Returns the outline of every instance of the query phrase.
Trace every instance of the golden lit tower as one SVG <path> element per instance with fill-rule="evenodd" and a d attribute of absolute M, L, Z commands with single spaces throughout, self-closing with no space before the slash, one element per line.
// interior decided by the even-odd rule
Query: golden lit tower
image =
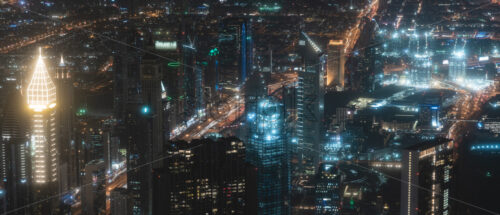
<path fill-rule="evenodd" d="M 35 66 L 33 74 L 27 89 L 27 102 L 29 109 L 33 111 L 32 119 L 33 125 L 31 135 L 32 157 L 33 178 L 34 184 L 45 184 L 57 181 L 58 174 L 57 164 L 58 166 L 58 155 L 56 143 L 56 122 L 55 117 L 56 95 L 56 88 L 50 77 L 43 59 L 40 48 L 40 53 Z"/>

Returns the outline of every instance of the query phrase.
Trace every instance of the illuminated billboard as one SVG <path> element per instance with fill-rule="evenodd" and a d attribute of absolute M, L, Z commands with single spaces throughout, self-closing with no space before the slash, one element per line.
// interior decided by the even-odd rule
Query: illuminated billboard
<path fill-rule="evenodd" d="M 155 41 L 155 49 L 160 50 L 176 50 L 177 48 L 177 42 L 175 41 Z"/>

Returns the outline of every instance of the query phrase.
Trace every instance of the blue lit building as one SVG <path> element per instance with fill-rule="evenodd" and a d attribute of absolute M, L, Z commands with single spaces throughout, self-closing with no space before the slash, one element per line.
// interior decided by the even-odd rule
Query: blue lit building
<path fill-rule="evenodd" d="M 462 83 L 465 81 L 466 75 L 466 60 L 465 55 L 463 51 L 457 51 L 459 52 L 454 52 L 452 57 L 449 61 L 449 68 L 448 79 L 451 81 L 455 82 Z"/>
<path fill-rule="evenodd" d="M 284 136 L 283 109 L 282 105 L 271 98 L 259 100 L 255 113 L 250 111 L 247 115 L 248 133 L 247 160 L 258 169 L 257 176 L 257 188 L 258 214 L 289 214 L 289 187 L 290 181 L 289 177 L 288 156 L 285 138 Z"/>
<path fill-rule="evenodd" d="M 429 55 L 425 54 L 417 54 L 413 57 L 410 72 L 410 76 L 411 84 L 416 87 L 427 87 L 430 85 L 431 77 L 431 60 Z"/>
<path fill-rule="evenodd" d="M 245 19 L 239 18 L 226 18 L 221 23 L 218 41 L 218 50 L 220 53 L 220 57 L 218 61 L 219 76 L 218 80 L 224 80 L 224 82 L 219 84 L 225 85 L 230 88 L 239 86 L 245 82 L 247 78 L 247 74 L 250 73 L 253 63 L 253 42 L 251 34 L 251 22 Z"/>

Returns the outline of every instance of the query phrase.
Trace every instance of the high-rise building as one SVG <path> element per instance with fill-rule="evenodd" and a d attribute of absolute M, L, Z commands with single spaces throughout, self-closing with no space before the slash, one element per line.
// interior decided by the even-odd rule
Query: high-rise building
<path fill-rule="evenodd" d="M 431 77 L 431 60 L 429 55 L 427 54 L 416 54 L 412 59 L 412 61 L 410 69 L 410 76 L 411 84 L 416 87 L 427 87 L 430 85 Z"/>
<path fill-rule="evenodd" d="M 147 55 L 142 58 L 140 69 L 140 80 L 143 106 L 141 111 L 147 115 L 149 111 L 153 111 L 150 116 L 151 130 L 151 145 L 152 155 L 151 160 L 156 160 L 161 156 L 163 149 L 162 151 L 163 142 L 166 141 L 165 136 L 166 132 L 163 125 L 164 117 L 162 98 L 162 90 L 161 86 L 162 72 L 162 64 L 156 56 Z M 160 164 L 155 164 L 156 168 Z"/>
<path fill-rule="evenodd" d="M 344 86 L 344 69 L 345 63 L 344 44 L 342 40 L 330 40 L 327 47 L 327 75 L 326 86 L 331 87 L 339 91 L 343 90 Z"/>
<path fill-rule="evenodd" d="M 28 108 L 32 111 L 31 148 L 31 154 L 33 186 L 35 193 L 35 199 L 43 199 L 53 193 L 58 192 L 58 186 L 59 170 L 58 172 L 59 158 L 57 141 L 56 103 L 56 88 L 47 69 L 40 48 L 40 52 L 26 92 Z M 38 206 L 33 208 L 35 214 L 50 213 L 55 209 L 55 201 L 50 204 L 36 205 Z"/>
<path fill-rule="evenodd" d="M 297 129 L 298 146 L 301 147 L 298 151 L 299 165 L 298 175 L 314 175 L 319 161 L 319 155 L 316 153 L 319 149 L 322 138 L 322 132 L 323 128 L 322 123 L 324 112 L 324 97 L 325 83 L 326 57 L 323 52 L 315 42 L 303 31 L 299 43 L 300 47 L 299 51 L 303 60 L 303 69 L 298 72 L 297 101 Z"/>
<path fill-rule="evenodd" d="M 6 205 L 0 204 L 0 209 L 3 214 L 15 208 L 19 208 L 31 202 L 30 184 L 31 182 L 31 153 L 29 141 L 29 119 L 24 113 L 25 109 L 21 108 L 25 104 L 19 91 L 12 89 L 8 98 L 9 102 L 4 109 L 0 125 L 1 134 L 0 145 L 0 191 L 3 193 L 0 196 L 0 201 Z M 20 213 L 29 214 L 28 207 L 19 211 Z"/>
<path fill-rule="evenodd" d="M 221 24 L 218 42 L 220 57 L 218 58 L 221 84 L 229 88 L 239 87 L 247 80 L 247 74 L 251 71 L 253 62 L 253 45 L 251 33 L 251 22 L 241 18 L 230 18 L 222 20 Z"/>
<path fill-rule="evenodd" d="M 64 61 L 62 55 L 56 71 L 55 77 L 56 93 L 58 102 L 56 119 L 57 121 L 57 139 L 60 155 L 60 190 L 68 190 L 78 185 L 78 163 L 76 154 L 78 149 L 75 143 L 75 139 L 73 131 L 74 125 L 74 91 L 72 74 L 70 72 Z"/>
<path fill-rule="evenodd" d="M 131 191 L 130 214 L 152 214 L 152 185 L 151 173 L 154 164 L 150 165 L 146 165 L 156 158 L 162 150 L 161 146 L 165 137 L 165 128 L 163 116 L 164 110 L 162 98 L 162 88 L 161 71 L 163 63 L 158 61 L 154 56 L 149 55 L 143 56 L 133 51 L 121 48 L 116 58 L 116 69 L 114 72 L 115 80 L 114 85 L 115 103 L 115 115 L 117 119 L 117 124 L 114 131 L 119 138 L 118 142 L 126 148 L 127 180 L 127 189 Z M 134 46 L 142 47 L 141 36 L 134 33 L 127 38 Z M 158 41 L 155 45 L 160 51 L 172 48 L 172 44 L 166 42 Z"/>
<path fill-rule="evenodd" d="M 257 168 L 257 184 L 258 214 L 290 214 L 290 206 L 289 201 L 290 197 L 289 192 L 290 180 L 289 155 L 286 142 L 284 127 L 284 109 L 282 105 L 271 98 L 264 98 L 259 100 L 255 112 L 248 112 L 247 117 L 248 130 L 247 161 Z"/>
<path fill-rule="evenodd" d="M 316 193 L 316 214 L 326 214 L 333 215 L 340 214 L 341 199 L 340 184 L 340 173 L 338 168 L 335 162 L 328 162 L 320 164 L 320 166 L 316 178 L 315 195 Z"/>
<path fill-rule="evenodd" d="M 402 153 L 402 159 L 401 178 L 403 182 L 401 185 L 401 203 L 400 214 L 410 215 L 423 214 L 449 214 L 450 205 L 450 201 L 449 197 L 450 193 L 453 158 L 453 141 L 445 139 L 437 139 L 431 141 L 420 143 L 405 149 Z M 430 188 L 427 190 L 419 189 L 419 187 Z"/>
<path fill-rule="evenodd" d="M 201 68 L 198 67 L 196 59 L 196 49 L 193 41 L 188 37 L 187 41 L 183 44 L 182 48 L 183 54 L 183 63 L 184 79 L 183 88 L 185 89 L 184 102 L 184 117 L 188 119 L 199 114 L 204 109 L 203 104 L 203 76 Z"/>
<path fill-rule="evenodd" d="M 106 190 L 105 189 L 106 180 L 105 166 L 103 160 L 94 160 L 88 163 L 87 163 L 84 170 L 85 174 L 83 178 L 83 184 L 86 186 L 82 186 L 81 199 L 82 211 L 84 214 L 95 215 L 100 214 L 100 211 L 105 208 L 105 201 L 106 199 L 105 194 Z"/>
<path fill-rule="evenodd" d="M 34 149 L 33 162 L 33 166 L 34 170 L 33 175 L 35 184 L 46 184 L 57 181 L 58 173 L 57 164 L 58 166 L 58 150 L 56 142 L 56 134 L 55 130 L 56 124 L 56 114 L 55 110 L 56 102 L 56 88 L 48 72 L 44 62 L 41 50 L 33 74 L 27 89 L 27 102 L 29 109 L 33 110 L 32 144 Z"/>
<path fill-rule="evenodd" d="M 257 168 L 245 162 L 245 144 L 237 138 L 222 138 L 215 141 L 210 139 L 193 140 L 189 143 L 181 141 L 170 142 L 167 146 L 163 168 L 155 169 L 153 173 L 154 198 L 153 209 L 153 214 L 257 214 L 256 187 L 256 175 Z"/>
<path fill-rule="evenodd" d="M 463 83 L 466 79 L 466 60 L 465 55 L 463 51 L 457 51 L 459 52 L 454 52 L 452 57 L 450 58 L 449 63 L 449 68 L 448 79 L 451 81 L 459 83 Z"/>
<path fill-rule="evenodd" d="M 144 56 L 140 67 L 138 81 L 140 83 L 137 87 L 139 93 L 133 96 L 134 99 L 130 99 L 127 104 L 127 114 L 124 121 L 125 125 L 124 131 L 122 134 L 122 141 L 126 143 L 127 147 L 127 186 L 132 194 L 132 214 L 152 214 L 152 182 L 151 173 L 153 168 L 161 167 L 161 163 L 157 162 L 150 165 L 142 166 L 157 159 L 161 156 L 163 142 L 165 137 L 165 131 L 163 123 L 163 107 L 161 97 L 161 64 L 152 56 Z"/>
<path fill-rule="evenodd" d="M 110 214 L 113 215 L 129 215 L 131 210 L 130 205 L 131 207 L 130 201 L 131 197 L 130 195 L 130 191 L 125 188 L 116 188 L 110 192 Z"/>

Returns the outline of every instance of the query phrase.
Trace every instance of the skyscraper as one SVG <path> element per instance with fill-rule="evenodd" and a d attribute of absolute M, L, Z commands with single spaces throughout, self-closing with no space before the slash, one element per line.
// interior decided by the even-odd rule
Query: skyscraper
<path fill-rule="evenodd" d="M 222 138 L 215 141 L 210 139 L 197 139 L 190 142 L 178 141 L 167 144 L 166 153 L 163 168 L 155 169 L 153 173 L 154 198 L 153 209 L 153 214 L 256 214 L 257 203 L 255 193 L 257 189 L 255 184 L 256 168 L 245 161 L 246 144 L 236 138 Z"/>
<path fill-rule="evenodd" d="M 338 168 L 335 162 L 328 162 L 320 164 L 318 172 L 316 176 L 315 196 L 316 200 L 316 214 L 324 214 L 335 215 L 340 214 L 341 197 L 340 186 L 340 173 Z"/>
<path fill-rule="evenodd" d="M 130 191 L 124 188 L 116 188 L 110 192 L 110 204 L 111 215 L 129 215 L 131 210 L 130 207 L 130 202 L 131 197 L 130 195 Z"/>
<path fill-rule="evenodd" d="M 56 88 L 47 69 L 40 48 L 40 53 L 37 60 L 32 77 L 27 88 L 27 101 L 28 107 L 32 112 L 31 147 L 32 155 L 31 159 L 32 163 L 32 167 L 33 187 L 35 191 L 35 199 L 43 199 L 53 193 L 57 192 L 58 184 L 57 184 L 59 172 L 58 170 L 59 160 L 56 128 Z M 42 214 L 51 213 L 55 207 L 55 201 L 50 204 L 38 205 L 34 209 L 34 214 Z"/>
<path fill-rule="evenodd" d="M 219 59 L 220 67 L 220 80 L 223 80 L 222 84 L 229 88 L 241 86 L 247 79 L 247 74 L 251 70 L 253 61 L 253 46 L 251 34 L 251 22 L 241 18 L 229 18 L 222 21 L 221 27 L 218 40 L 218 44 L 220 55 Z"/>
<path fill-rule="evenodd" d="M 184 102 L 184 118 L 188 119 L 196 115 L 200 110 L 204 108 L 203 105 L 202 81 L 203 83 L 202 70 L 197 66 L 196 55 L 196 49 L 192 40 L 188 38 L 186 42 L 182 47 L 183 57 L 183 65 L 182 65 L 184 73 L 183 88 L 185 89 Z"/>
<path fill-rule="evenodd" d="M 465 55 L 463 51 L 455 51 L 449 61 L 449 68 L 448 79 L 451 81 L 455 82 L 462 83 L 465 81 L 466 77 L 466 60 Z"/>
<path fill-rule="evenodd" d="M 158 78 L 160 70 L 154 57 L 150 56 L 144 56 L 144 63 L 142 63 L 143 57 L 139 53 L 123 48 L 117 57 L 116 69 L 114 73 L 115 79 L 115 113 L 118 121 L 116 131 L 120 139 L 120 144 L 126 145 L 127 153 L 126 159 L 127 169 L 127 189 L 130 189 L 131 200 L 130 204 L 131 214 L 152 214 L 151 185 L 151 175 L 152 165 L 145 165 L 153 160 L 157 153 L 161 152 L 161 148 L 152 148 L 162 146 L 153 144 L 164 141 L 162 136 L 157 134 L 160 133 L 158 125 L 163 126 L 162 121 L 158 122 L 164 107 L 158 104 L 161 100 L 161 79 Z M 127 39 L 132 42 L 136 46 L 142 47 L 141 36 L 133 32 Z"/>
<path fill-rule="evenodd" d="M 298 146 L 302 148 L 298 149 L 299 166 L 298 175 L 314 175 L 319 161 L 319 155 L 316 153 L 319 149 L 322 138 L 322 121 L 324 113 L 324 97 L 326 57 L 316 43 L 303 31 L 299 43 L 300 47 L 299 51 L 303 60 L 303 68 L 299 73 L 297 92 L 297 129 Z"/>
<path fill-rule="evenodd" d="M 33 166 L 34 170 L 33 175 L 35 185 L 42 185 L 56 182 L 58 178 L 58 150 L 56 142 L 56 113 L 55 109 L 56 103 L 56 88 L 47 70 L 40 49 L 40 54 L 38 57 L 33 75 L 27 88 L 27 102 L 29 109 L 33 111 L 32 120 L 33 124 L 31 137 L 33 150 Z"/>
<path fill-rule="evenodd" d="M 345 63 L 344 44 L 342 40 L 330 40 L 327 47 L 327 77 L 326 86 L 331 87 L 338 90 L 343 90 L 344 86 L 344 69 Z"/>
<path fill-rule="evenodd" d="M 400 214 L 410 215 L 423 214 L 449 214 L 450 206 L 450 199 L 449 199 L 451 183 L 453 162 L 453 141 L 445 139 L 438 139 L 430 141 L 424 142 L 406 148 L 402 153 L 402 159 L 401 178 L 403 182 L 401 185 L 401 203 Z M 419 189 L 419 187 L 430 188 L 425 190 Z"/>
<path fill-rule="evenodd" d="M 289 154 L 286 145 L 286 140 L 284 131 L 283 106 L 271 98 L 264 98 L 259 100 L 254 112 L 249 112 L 247 116 L 248 132 L 247 161 L 257 168 L 257 188 L 258 214 L 289 214 L 289 189 L 290 183 Z"/>
<path fill-rule="evenodd" d="M 72 74 L 70 72 L 64 61 L 62 55 L 56 71 L 55 77 L 56 93 L 58 102 L 56 119 L 57 123 L 57 139 L 60 155 L 60 190 L 67 190 L 78 185 L 78 173 L 77 148 L 77 144 L 75 144 L 75 139 L 73 131 L 74 125 L 74 91 Z"/>
<path fill-rule="evenodd" d="M 87 163 L 84 170 L 85 174 L 83 178 L 83 184 L 86 186 L 82 186 L 81 200 L 82 202 L 82 210 L 84 214 L 94 215 L 101 214 L 98 212 L 105 208 L 105 199 L 106 201 L 105 192 L 106 192 L 105 188 L 106 180 L 105 165 L 103 160 L 94 160 L 88 163 Z"/>
<path fill-rule="evenodd" d="M 163 113 L 161 81 L 163 72 L 160 60 L 155 56 L 145 55 L 142 60 L 140 68 L 140 75 L 142 99 L 143 106 L 141 111 L 145 114 L 149 114 L 149 111 L 154 111 L 152 115 L 150 115 L 151 124 L 151 140 L 152 160 L 158 159 L 161 155 L 163 150 L 162 149 L 163 142 L 166 141 L 164 132 L 166 132 L 163 126 L 164 113 Z M 155 164 L 156 168 L 159 164 Z"/>
<path fill-rule="evenodd" d="M 18 90 L 12 89 L 8 98 L 9 102 L 4 109 L 3 116 L 0 125 L 1 132 L 0 149 L 0 174 L 1 178 L 0 185 L 0 189 L 3 193 L 0 197 L 0 201 L 7 203 L 6 207 L 0 206 L 3 213 L 9 210 L 23 206 L 31 202 L 30 186 L 31 180 L 31 172 L 29 136 L 29 118 L 24 113 L 25 109 L 21 108 L 25 104 Z M 28 208 L 19 211 L 22 213 L 28 213 Z"/>
<path fill-rule="evenodd" d="M 416 54 L 412 59 L 412 61 L 410 69 L 410 76 L 411 84 L 416 87 L 427 87 L 430 85 L 431 77 L 431 60 L 429 55 L 427 54 Z"/>

